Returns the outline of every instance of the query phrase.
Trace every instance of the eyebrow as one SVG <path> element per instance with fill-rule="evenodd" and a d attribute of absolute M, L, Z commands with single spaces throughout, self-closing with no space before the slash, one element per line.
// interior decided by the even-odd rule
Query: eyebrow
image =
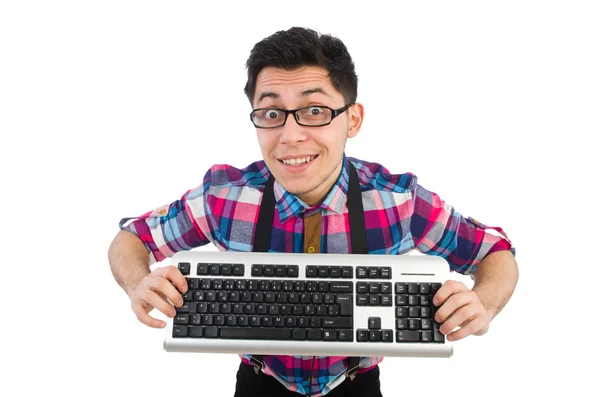
<path fill-rule="evenodd" d="M 327 92 L 321 88 L 316 88 L 307 89 L 301 93 L 301 96 L 307 96 L 314 93 L 320 93 L 332 98 Z M 279 94 L 278 94 L 274 92 L 265 92 L 260 95 L 258 102 L 259 103 L 265 98 L 269 98 L 278 99 L 280 98 Z"/>

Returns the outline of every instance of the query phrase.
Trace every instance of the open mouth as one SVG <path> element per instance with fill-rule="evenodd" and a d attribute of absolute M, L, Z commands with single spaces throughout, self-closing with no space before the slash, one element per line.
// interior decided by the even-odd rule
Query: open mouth
<path fill-rule="evenodd" d="M 290 166 L 299 166 L 308 163 L 312 161 L 318 157 L 318 155 L 313 155 L 315 156 L 308 156 L 299 158 L 285 159 L 280 159 L 279 161 L 284 164 Z"/>

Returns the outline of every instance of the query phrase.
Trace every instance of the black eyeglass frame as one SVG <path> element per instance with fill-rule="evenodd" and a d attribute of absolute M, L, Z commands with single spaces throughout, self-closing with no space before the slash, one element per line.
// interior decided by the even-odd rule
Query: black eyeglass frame
<path fill-rule="evenodd" d="M 351 103 L 339 109 L 334 109 L 327 106 L 319 105 L 315 105 L 307 106 L 300 108 L 289 110 L 278 108 L 270 107 L 253 109 L 250 114 L 250 118 L 252 122 L 256 128 L 269 129 L 278 128 L 284 125 L 287 121 L 289 114 L 293 114 L 294 118 L 298 125 L 302 126 L 313 127 L 320 127 L 328 125 L 338 116 L 356 103 Z M 331 117 L 330 121 L 324 124 L 314 125 L 301 123 L 298 118 L 296 113 L 301 110 L 302 110 L 315 107 L 329 109 L 331 112 Z M 252 116 L 256 111 L 260 111 L 262 110 L 275 110 L 284 112 L 285 116 L 282 124 L 276 126 L 268 127 L 259 126 L 255 124 Z"/>

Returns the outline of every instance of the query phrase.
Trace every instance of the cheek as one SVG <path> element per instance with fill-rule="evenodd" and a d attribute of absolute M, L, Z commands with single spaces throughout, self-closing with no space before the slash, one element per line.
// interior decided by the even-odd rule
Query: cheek
<path fill-rule="evenodd" d="M 267 154 L 269 151 L 273 149 L 273 142 L 272 135 L 270 138 L 269 134 L 265 134 L 264 131 L 258 131 L 257 134 L 258 141 L 260 149 L 263 154 Z"/>
<path fill-rule="evenodd" d="M 345 135 L 332 135 L 327 136 L 325 134 L 322 138 L 317 141 L 320 146 L 326 148 L 328 153 L 336 154 L 343 151 L 346 138 Z"/>

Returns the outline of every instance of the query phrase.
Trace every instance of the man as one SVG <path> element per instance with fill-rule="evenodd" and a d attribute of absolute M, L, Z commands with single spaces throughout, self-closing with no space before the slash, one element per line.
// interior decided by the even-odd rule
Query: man
<path fill-rule="evenodd" d="M 177 251 L 191 249 L 211 242 L 221 250 L 253 251 L 355 253 L 362 251 L 374 254 L 404 254 L 413 249 L 446 258 L 452 271 L 474 275 L 475 283 L 471 291 L 461 282 L 447 281 L 434 296 L 434 304 L 439 306 L 436 317 L 449 342 L 485 333 L 491 321 L 505 305 L 516 286 L 518 271 L 510 241 L 488 231 L 494 229 L 506 237 L 500 228 L 489 228 L 471 218 L 465 218 L 433 193 L 420 186 L 413 174 L 392 175 L 381 165 L 347 157 L 344 152 L 346 140 L 359 134 L 364 113 L 363 105 L 356 102 L 357 80 L 352 59 L 340 39 L 305 29 L 294 28 L 278 32 L 256 44 L 247 62 L 248 76 L 245 92 L 252 106 L 251 120 L 255 126 L 263 159 L 242 169 L 226 165 L 213 166 L 206 174 L 202 185 L 185 193 L 181 199 L 136 218 L 125 218 L 109 250 L 109 261 L 115 278 L 131 299 L 131 307 L 141 322 L 151 327 L 164 327 L 166 323 L 147 315 L 154 307 L 171 318 L 177 312 L 165 299 L 169 298 L 177 307 L 182 304 L 181 294 L 187 291 L 186 280 L 174 266 L 158 267 L 150 273 L 149 265 L 173 255 Z M 249 355 L 240 354 L 242 361 L 237 375 L 236 396 L 292 396 L 300 394 L 316 396 L 381 396 L 378 364 L 383 357 L 361 357 L 359 370 L 355 377 L 347 377 L 348 357 L 263 356 L 264 370 L 255 372 Z M 350 229 L 351 219 L 363 219 L 367 231 L 359 237 Z M 350 210 L 350 189 L 359 191 L 360 210 Z M 274 218 L 266 222 L 260 211 L 262 205 Z"/>

